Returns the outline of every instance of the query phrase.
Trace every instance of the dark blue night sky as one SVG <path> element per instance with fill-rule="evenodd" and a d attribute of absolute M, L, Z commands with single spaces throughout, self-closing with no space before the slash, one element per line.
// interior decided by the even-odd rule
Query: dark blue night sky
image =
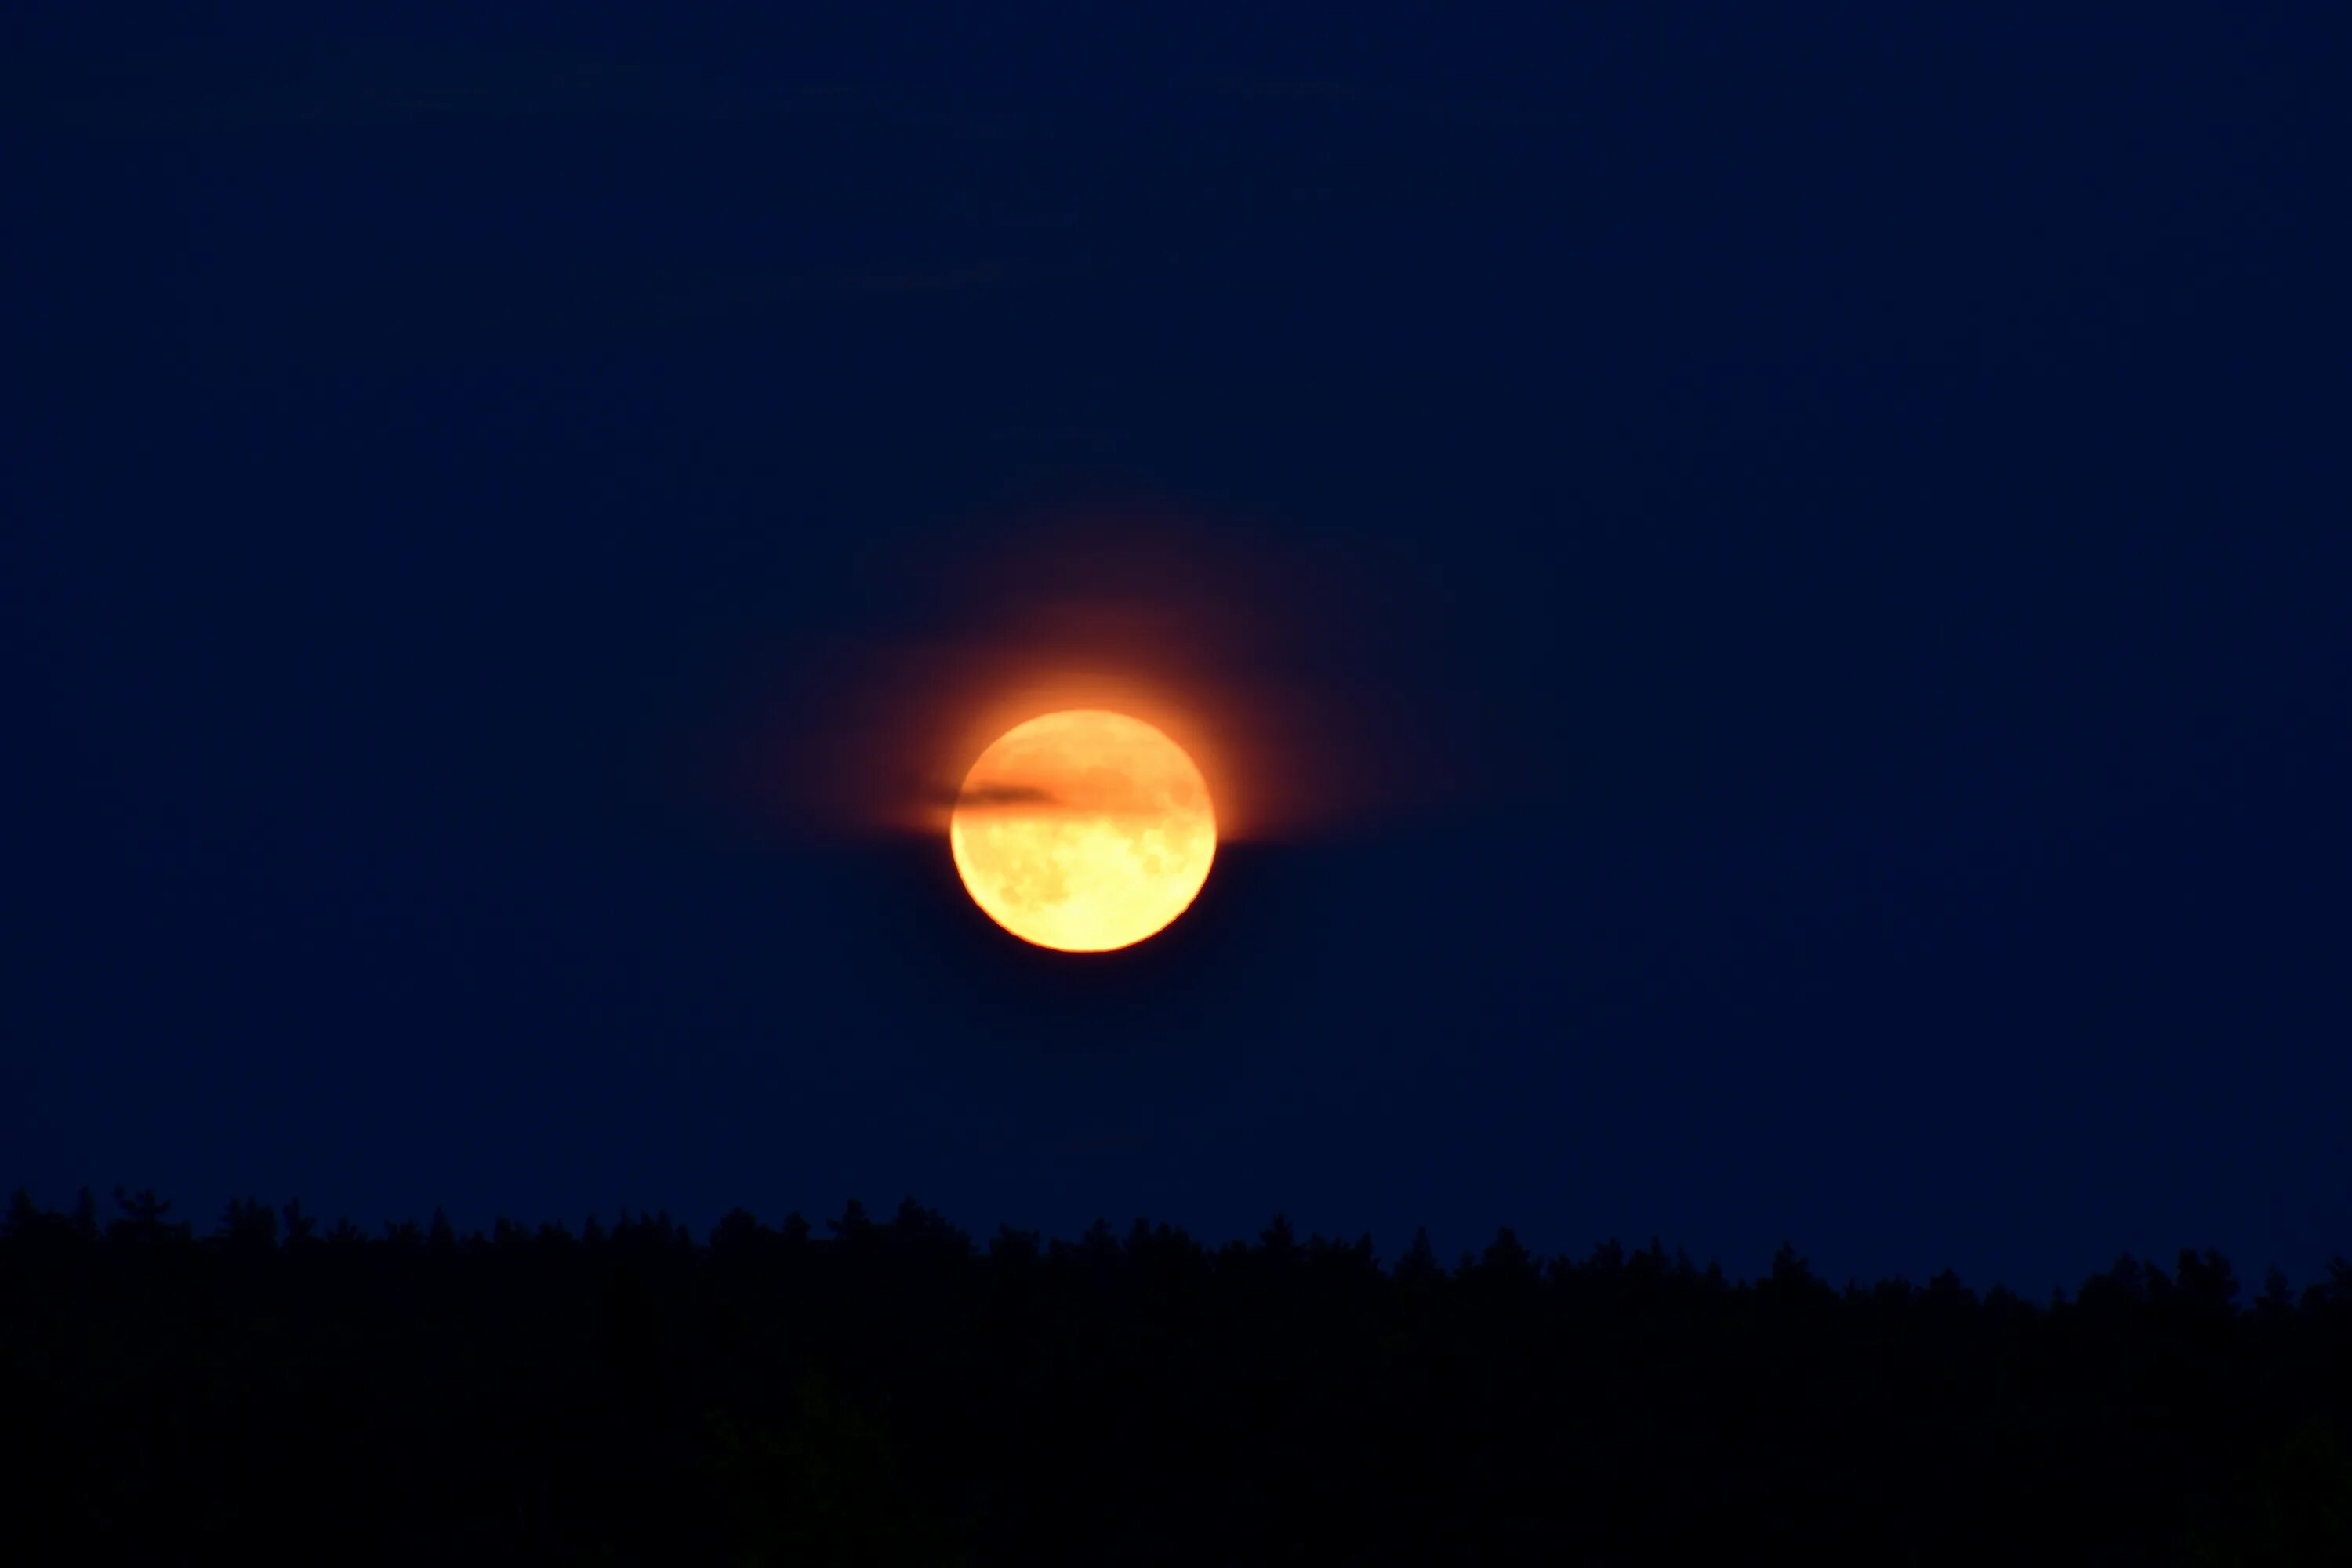
<path fill-rule="evenodd" d="M 663 1207 L 692 1222 L 919 1198 L 975 1233 L 1153 1216 L 1223 1240 L 1273 1215 L 1399 1249 L 1421 1224 L 1447 1258 L 1508 1224 L 1540 1251 L 1659 1237 L 1748 1276 L 1789 1238 L 1832 1279 L 1941 1269 L 2039 1295 L 2114 1258 L 2201 1245 L 2305 1279 L 2352 1241 L 2352 555 L 2344 37 L 2320 6 L 1645 6 L 1500 24 L 1435 11 L 991 7 L 929 18 L 798 7 L 387 13 L 178 5 L 139 26 L 81 5 L 15 6 L 0 31 L 9 822 L 0 1186 L 153 1185 L 199 1219 L 245 1192 L 374 1223 L 446 1207 L 461 1226 Z M 874 834 L 847 809 L 917 709 L 950 707 L 1074 602 L 1299 770 L 1285 829 L 1226 847 L 1199 906 L 1147 948 L 1076 965 L 1013 943 L 962 899 L 940 842 Z"/>

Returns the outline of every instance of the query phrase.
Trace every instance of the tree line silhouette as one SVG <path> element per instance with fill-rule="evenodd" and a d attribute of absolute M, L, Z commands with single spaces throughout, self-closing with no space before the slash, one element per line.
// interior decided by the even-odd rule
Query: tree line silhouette
<path fill-rule="evenodd" d="M 1300 1237 L 1279 1215 L 1255 1240 L 1210 1247 L 1165 1224 L 1096 1225 L 1074 1241 L 1003 1227 L 982 1246 L 911 1198 L 882 1220 L 854 1201 L 821 1226 L 732 1211 L 700 1241 L 666 1213 L 459 1232 L 442 1213 L 374 1231 L 247 1199 L 229 1204 L 204 1237 L 152 1192 L 118 1192 L 109 1215 L 88 1191 L 62 1213 L 17 1192 L 0 1227 L 0 1561 L 156 1563 L 286 1556 L 341 1563 L 1645 1563 L 1801 1552 L 1811 1562 L 2352 1564 L 2352 1262 L 2296 1291 L 2274 1268 L 2250 1300 L 2218 1252 L 2182 1250 L 2170 1271 L 2130 1256 L 2042 1303 L 1956 1278 L 1832 1286 L 1784 1245 L 1766 1275 L 1740 1282 L 1658 1244 L 1540 1258 L 1507 1229 L 1447 1268 L 1422 1235 L 1385 1269 L 1369 1238 Z"/>

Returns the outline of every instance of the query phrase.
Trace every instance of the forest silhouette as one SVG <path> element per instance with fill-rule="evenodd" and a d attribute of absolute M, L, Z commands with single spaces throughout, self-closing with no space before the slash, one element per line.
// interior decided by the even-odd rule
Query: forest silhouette
<path fill-rule="evenodd" d="M 1368 1238 L 1299 1237 L 1279 1215 L 1256 1240 L 1210 1247 L 1165 1224 L 1096 1225 L 1073 1241 L 1004 1228 L 982 1245 L 910 1198 L 882 1220 L 854 1201 L 823 1226 L 730 1212 L 701 1240 L 665 1213 L 459 1233 L 444 1214 L 370 1230 L 252 1200 L 231 1203 L 204 1237 L 152 1192 L 117 1192 L 110 1214 L 87 1190 L 63 1213 L 16 1194 L 0 1230 L 0 1448 L 8 1481 L 0 1562 L 778 1564 L 1634 1563 L 1786 1557 L 1813 1562 L 2352 1564 L 2352 1262 L 2296 1290 L 2275 1268 L 2250 1299 L 2218 1252 L 2182 1250 L 2170 1270 L 2129 1256 L 2045 1303 L 1938 1277 L 1832 1286 L 1784 1245 L 1766 1276 L 1741 1282 L 1659 1244 L 1540 1258 L 1507 1230 L 1447 1268 L 1422 1235 L 1385 1269 Z"/>

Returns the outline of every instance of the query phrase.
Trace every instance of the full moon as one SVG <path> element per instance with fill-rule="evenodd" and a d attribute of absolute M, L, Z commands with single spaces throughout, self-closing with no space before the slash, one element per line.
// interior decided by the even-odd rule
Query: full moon
<path fill-rule="evenodd" d="M 1006 931 L 1034 944 L 1065 952 L 1102 952 L 1126 947 L 1159 932 L 1188 908 L 1204 884 L 1217 843 L 1214 811 L 1206 783 L 1190 755 L 1157 728 L 1127 715 L 1101 710 L 1073 710 L 1034 717 L 1003 734 L 982 753 L 961 783 L 950 821 L 950 846 L 961 880 L 980 908 Z"/>

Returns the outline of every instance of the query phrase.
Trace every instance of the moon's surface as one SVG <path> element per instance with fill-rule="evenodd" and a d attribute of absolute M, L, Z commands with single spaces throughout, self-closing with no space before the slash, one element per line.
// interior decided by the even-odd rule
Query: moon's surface
<path fill-rule="evenodd" d="M 1103 710 L 1075 710 L 1039 715 L 1005 732 L 980 754 L 960 788 L 949 827 L 951 853 L 962 883 L 982 910 L 1008 931 L 1036 945 L 1065 951 L 1097 952 L 1123 948 L 1155 934 L 1183 912 L 1204 885 L 1216 847 L 1215 814 L 1205 780 L 1189 755 L 1157 728 L 1131 717 Z"/>

